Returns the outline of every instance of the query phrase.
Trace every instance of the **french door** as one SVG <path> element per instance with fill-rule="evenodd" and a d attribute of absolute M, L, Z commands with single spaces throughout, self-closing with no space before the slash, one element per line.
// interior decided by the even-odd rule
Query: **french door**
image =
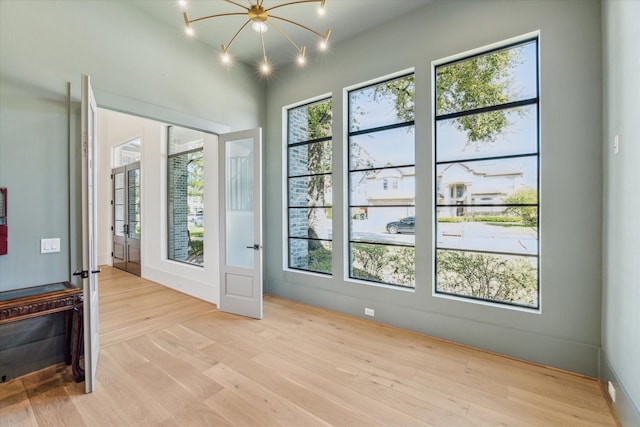
<path fill-rule="evenodd" d="M 112 263 L 114 267 L 141 276 L 141 240 L 140 163 L 136 162 L 112 170 L 113 239 Z"/>
<path fill-rule="evenodd" d="M 82 269 L 73 274 L 82 277 L 83 299 L 83 309 L 85 390 L 87 394 L 94 390 L 95 378 L 99 352 L 98 305 L 98 295 L 97 236 L 96 219 L 97 215 L 96 190 L 96 172 L 97 164 L 95 156 L 96 151 L 96 141 L 97 105 L 91 88 L 89 76 L 82 75 L 81 90 L 81 141 L 82 165 Z"/>
<path fill-rule="evenodd" d="M 259 319 L 263 318 L 262 230 L 262 184 L 261 129 L 255 129 L 219 135 L 219 216 L 220 238 L 219 242 L 220 270 L 220 291 L 218 308 L 223 311 Z"/>

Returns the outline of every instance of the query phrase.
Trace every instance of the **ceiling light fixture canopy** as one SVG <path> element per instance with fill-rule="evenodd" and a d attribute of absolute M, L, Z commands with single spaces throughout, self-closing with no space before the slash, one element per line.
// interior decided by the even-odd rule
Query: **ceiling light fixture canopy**
<path fill-rule="evenodd" d="M 264 35 L 271 26 L 289 42 L 294 46 L 298 53 L 297 62 L 300 66 L 305 64 L 305 46 L 300 46 L 281 28 L 273 21 L 276 20 L 288 23 L 303 29 L 319 37 L 320 41 L 319 46 L 320 50 L 326 50 L 331 30 L 327 30 L 324 35 L 298 22 L 286 18 L 271 14 L 272 10 L 288 6 L 306 3 L 319 3 L 319 13 L 323 16 L 326 0 L 300 0 L 283 3 L 267 8 L 263 6 L 264 0 L 249 0 L 250 7 L 230 0 L 223 0 L 241 8 L 244 12 L 236 12 L 216 14 L 193 19 L 189 19 L 185 9 L 183 13 L 186 33 L 190 36 L 194 34 L 192 24 L 197 22 L 219 17 L 243 15 L 249 19 L 241 26 L 226 45 L 221 44 L 221 59 L 223 63 L 231 63 L 229 49 L 240 33 L 251 23 L 251 27 L 260 37 L 263 59 L 259 70 L 264 74 L 268 74 L 272 66 L 268 63 L 264 41 Z M 184 0 L 179 1 L 181 8 L 186 9 L 188 3 Z"/>

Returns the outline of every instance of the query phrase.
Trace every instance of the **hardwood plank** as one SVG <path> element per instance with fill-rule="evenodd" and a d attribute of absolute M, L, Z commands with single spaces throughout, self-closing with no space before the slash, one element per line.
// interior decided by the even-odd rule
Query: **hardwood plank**
<path fill-rule="evenodd" d="M 405 426 L 423 426 L 429 425 L 398 410 L 381 403 L 377 400 L 350 388 L 339 384 L 314 370 L 309 370 L 299 366 L 287 358 L 277 356 L 269 352 L 265 352 L 252 359 L 262 365 L 264 369 L 274 369 L 290 380 L 302 384 L 326 398 L 352 411 L 356 414 L 373 418 L 384 425 Z"/>
<path fill-rule="evenodd" d="M 104 266 L 100 282 L 101 349 L 95 391 L 86 396 L 83 383 L 73 383 L 69 368 L 61 364 L 0 385 L 0 426 L 166 426 L 253 426 L 478 426 L 616 426 L 615 421 L 596 380 L 524 362 L 419 334 L 269 296 L 264 299 L 264 320 L 247 319 L 218 311 L 215 306 L 138 277 Z"/>
<path fill-rule="evenodd" d="M 193 427 L 230 427 L 235 426 L 223 417 L 210 406 L 203 402 L 193 402 L 186 405 L 182 410 L 178 411 L 169 419 L 159 424 L 158 427 L 182 427 L 186 426 Z"/>
<path fill-rule="evenodd" d="M 112 397 L 116 405 L 109 408 L 109 410 L 117 412 L 120 417 L 127 420 L 129 425 L 148 426 L 154 426 L 170 418 L 172 414 L 159 402 L 153 396 L 154 389 L 147 388 L 131 375 L 134 371 L 130 372 L 121 366 L 111 353 L 118 354 L 118 349 L 102 349 L 100 356 L 97 373 L 97 380 L 100 385 L 105 388 Z"/>
<path fill-rule="evenodd" d="M 242 375 L 224 364 L 217 364 L 203 373 L 210 377 L 220 384 L 234 393 L 241 398 L 249 402 L 261 412 L 263 417 L 268 425 L 301 426 L 328 426 L 330 425 L 319 418 L 309 413 L 282 396 L 272 392 L 265 387 L 254 381 Z"/>
<path fill-rule="evenodd" d="M 375 427 L 384 425 L 364 413 L 355 414 L 339 403 L 326 398 L 308 387 L 302 383 L 292 380 L 276 370 L 272 369 L 266 369 L 260 364 L 241 356 L 236 353 L 229 354 L 223 346 L 211 346 L 210 351 L 215 352 L 230 368 L 274 393 L 288 400 L 299 407 L 332 425 L 369 426 Z"/>
<path fill-rule="evenodd" d="M 213 409 L 232 425 L 240 427 L 269 427 L 268 420 L 263 416 L 263 412 L 251 403 L 245 400 L 235 393 L 228 389 L 224 388 L 213 396 L 205 400 L 205 404 Z"/>
<path fill-rule="evenodd" d="M 32 405 L 28 398 L 24 398 L 24 399 L 10 405 L 7 405 L 0 409 L 0 427 L 35 427 L 39 425 L 34 413 Z"/>
<path fill-rule="evenodd" d="M 33 409 L 38 425 L 51 425 L 63 427 L 82 427 L 87 425 L 81 415 L 75 407 L 70 396 L 66 392 L 63 386 L 56 388 L 52 388 L 41 391 L 29 398 L 30 403 Z"/>
<path fill-rule="evenodd" d="M 27 391 L 21 378 L 17 378 L 0 385 L 0 414 L 2 414 L 2 411 L 10 406 L 20 403 L 28 399 Z"/>

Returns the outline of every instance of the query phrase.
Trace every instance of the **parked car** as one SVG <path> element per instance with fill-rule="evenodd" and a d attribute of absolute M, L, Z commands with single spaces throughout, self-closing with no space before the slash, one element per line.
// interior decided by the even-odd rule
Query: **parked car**
<path fill-rule="evenodd" d="M 202 217 L 204 216 L 202 210 L 198 210 L 195 214 L 189 214 L 188 217 L 188 221 L 194 224 L 194 226 L 198 227 L 202 227 L 204 218 Z"/>
<path fill-rule="evenodd" d="M 415 217 L 407 217 L 403 218 L 398 221 L 389 222 L 386 226 L 387 231 L 391 234 L 404 233 L 415 233 Z"/>
<path fill-rule="evenodd" d="M 201 213 L 197 214 L 196 215 L 193 222 L 196 227 L 202 227 L 204 222 L 203 214 Z"/>

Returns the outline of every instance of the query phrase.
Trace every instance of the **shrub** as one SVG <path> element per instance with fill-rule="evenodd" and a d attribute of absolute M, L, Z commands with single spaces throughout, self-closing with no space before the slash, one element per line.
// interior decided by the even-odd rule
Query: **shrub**
<path fill-rule="evenodd" d="M 309 270 L 314 271 L 327 273 L 331 273 L 332 269 L 332 252 L 321 246 L 317 248 L 310 251 L 307 256 L 307 263 Z"/>

